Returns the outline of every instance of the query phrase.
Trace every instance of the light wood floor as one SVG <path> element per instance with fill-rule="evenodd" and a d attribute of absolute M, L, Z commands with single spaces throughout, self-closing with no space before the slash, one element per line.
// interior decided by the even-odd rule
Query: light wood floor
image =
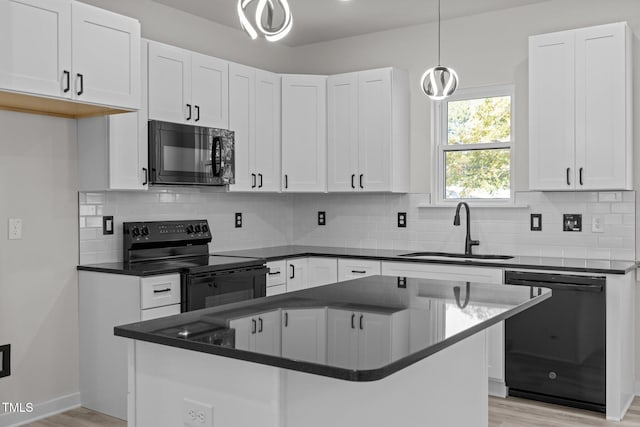
<path fill-rule="evenodd" d="M 606 421 L 602 415 L 596 413 L 509 397 L 508 399 L 490 398 L 489 405 L 489 427 L 584 427 L 593 426 L 640 427 L 640 398 L 635 399 L 624 420 L 619 423 Z M 78 408 L 49 418 L 26 425 L 25 427 L 126 427 L 126 422 L 83 408 Z"/>

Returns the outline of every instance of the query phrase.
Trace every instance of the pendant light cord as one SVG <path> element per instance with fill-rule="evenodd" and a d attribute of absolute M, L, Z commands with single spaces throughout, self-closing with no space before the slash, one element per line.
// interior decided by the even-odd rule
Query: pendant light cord
<path fill-rule="evenodd" d="M 440 61 L 441 41 L 441 13 L 440 9 L 441 5 L 441 1 L 439 0 L 438 1 L 438 58 L 437 63 L 439 67 L 441 63 Z"/>

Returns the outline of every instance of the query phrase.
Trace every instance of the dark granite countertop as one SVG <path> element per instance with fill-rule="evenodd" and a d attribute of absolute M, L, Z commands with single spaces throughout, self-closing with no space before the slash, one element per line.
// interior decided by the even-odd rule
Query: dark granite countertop
<path fill-rule="evenodd" d="M 257 257 L 272 261 L 289 258 L 312 256 L 326 257 L 357 258 L 392 261 L 481 266 L 524 269 L 566 271 L 605 274 L 625 274 L 637 268 L 637 263 L 633 261 L 605 260 L 573 258 L 518 256 L 505 260 L 439 258 L 425 259 L 405 257 L 400 255 L 415 251 L 403 250 L 344 248 L 332 247 L 291 245 L 253 249 L 218 252 L 214 253 L 218 255 Z"/>
<path fill-rule="evenodd" d="M 326 257 L 355 258 L 401 262 L 428 263 L 474 266 L 481 266 L 522 269 L 545 270 L 604 274 L 625 274 L 637 268 L 637 263 L 632 261 L 547 257 L 518 256 L 505 260 L 450 258 L 437 257 L 432 259 L 404 257 L 400 255 L 412 252 L 406 250 L 366 249 L 314 246 L 291 245 L 220 252 L 211 254 L 221 259 L 227 258 L 230 265 L 235 262 L 234 258 L 258 258 L 270 261 L 307 256 Z M 130 265 L 122 262 L 91 264 L 77 266 L 78 270 L 140 276 L 146 276 L 181 272 L 192 264 L 187 263 L 181 264 L 174 262 L 170 264 L 161 262 L 155 263 L 143 263 Z"/>
<path fill-rule="evenodd" d="M 407 279 L 406 285 L 399 285 L 397 277 L 373 276 L 325 286 L 307 289 L 276 296 L 251 300 L 162 318 L 115 327 L 114 332 L 118 336 L 231 358 L 350 381 L 372 381 L 381 379 L 549 298 L 552 292 L 544 288 L 541 295 L 532 298 L 529 287 L 417 279 Z M 331 332 L 327 332 L 325 359 L 313 361 L 280 353 L 284 345 L 275 353 L 267 354 L 242 348 L 243 336 L 250 331 L 229 328 L 231 320 L 270 313 L 280 320 L 272 323 L 272 328 L 284 328 L 285 319 L 292 310 L 318 309 L 330 319 L 343 313 L 344 319 L 343 329 L 358 328 L 360 313 L 393 314 L 395 327 L 390 335 L 381 335 L 377 339 L 391 340 L 394 350 L 381 360 L 377 352 L 371 364 L 356 367 L 346 366 L 328 356 L 333 345 L 356 346 L 358 334 L 343 333 L 343 338 L 348 335 L 347 342 L 331 338 Z M 216 335 L 228 338 L 217 342 L 210 338 Z M 332 327 L 340 327 L 340 323 L 333 321 Z M 235 337 L 230 343 L 229 336 Z"/>

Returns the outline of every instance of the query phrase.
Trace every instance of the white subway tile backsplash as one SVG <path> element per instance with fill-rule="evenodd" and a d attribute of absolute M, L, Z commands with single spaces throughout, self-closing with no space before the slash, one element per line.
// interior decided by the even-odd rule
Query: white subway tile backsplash
<path fill-rule="evenodd" d="M 427 250 L 463 252 L 466 226 L 464 211 L 460 227 L 453 226 L 454 208 L 417 208 L 429 198 L 424 194 L 238 194 L 195 188 L 170 188 L 136 192 L 80 193 L 80 241 L 103 241 L 102 246 L 81 245 L 81 263 L 121 260 L 122 233 L 121 222 L 128 221 L 206 218 L 211 225 L 213 236 L 212 251 L 241 249 L 292 244 L 391 249 L 406 251 Z M 497 253 L 536 256 L 557 256 L 635 260 L 635 192 L 621 192 L 620 201 L 598 201 L 612 198 L 596 192 L 517 192 L 517 203 L 529 207 L 515 209 L 471 208 L 471 236 L 482 243 L 473 250 L 478 253 Z M 581 213 L 583 217 L 583 231 L 579 233 L 562 232 L 562 213 Z M 102 212 L 115 215 L 116 233 L 112 236 L 101 236 Z M 543 231 L 533 232 L 529 230 L 529 213 L 543 213 Z M 592 215 L 602 215 L 605 226 L 604 233 L 591 233 Z M 397 212 L 407 212 L 407 228 L 397 228 Z M 327 212 L 327 226 L 317 227 L 317 214 L 319 210 Z M 244 223 L 241 229 L 234 228 L 234 212 L 242 212 Z"/>

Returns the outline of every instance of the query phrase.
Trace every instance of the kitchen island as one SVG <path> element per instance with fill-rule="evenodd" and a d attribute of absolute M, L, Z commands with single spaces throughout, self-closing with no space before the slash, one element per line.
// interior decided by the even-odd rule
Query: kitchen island
<path fill-rule="evenodd" d="M 128 414 L 129 426 L 143 427 L 185 426 L 319 426 L 390 425 L 487 426 L 488 420 L 486 329 L 550 297 L 550 290 L 534 291 L 527 287 L 378 276 L 374 276 L 305 290 L 116 327 L 115 335 L 130 338 Z"/>

